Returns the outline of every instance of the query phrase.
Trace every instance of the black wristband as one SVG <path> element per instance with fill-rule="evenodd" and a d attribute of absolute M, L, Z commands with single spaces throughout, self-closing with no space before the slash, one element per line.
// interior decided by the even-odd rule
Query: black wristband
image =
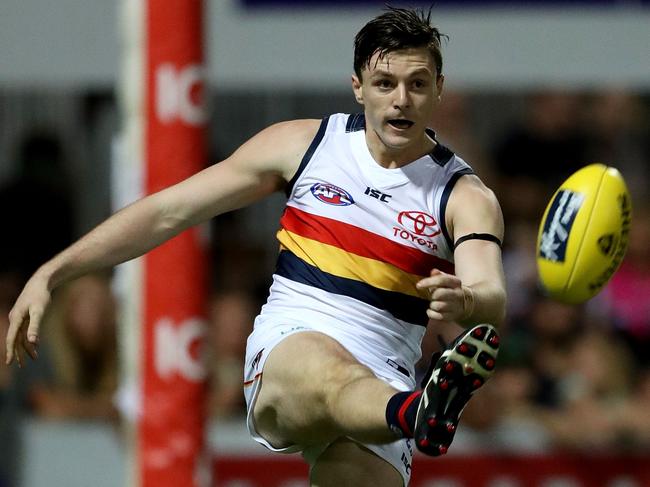
<path fill-rule="evenodd" d="M 502 246 L 501 240 L 497 237 L 491 234 L 485 233 L 472 233 L 461 237 L 455 242 L 454 246 L 454 250 L 462 243 L 468 240 L 472 240 L 472 239 L 489 241 L 494 242 L 500 247 Z"/>

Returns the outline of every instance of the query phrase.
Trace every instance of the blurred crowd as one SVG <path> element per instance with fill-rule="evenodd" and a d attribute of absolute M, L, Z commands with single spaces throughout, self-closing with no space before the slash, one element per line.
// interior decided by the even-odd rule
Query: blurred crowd
<path fill-rule="evenodd" d="M 503 345 L 498 373 L 466 409 L 457 448 L 462 451 L 485 448 L 518 451 L 545 451 L 553 449 L 600 451 L 650 449 L 650 336 L 650 228 L 650 101 L 641 96 L 614 89 L 597 93 L 540 92 L 522 96 L 520 113 L 502 126 L 491 126 L 490 113 L 476 113 L 471 93 L 448 92 L 433 123 L 440 141 L 465 158 L 497 193 L 507 222 L 503 256 L 509 291 L 508 319 L 502 329 Z M 117 310 L 119 306 L 111 286 L 112 272 L 85 276 L 56 291 L 44 329 L 38 360 L 21 369 L 0 367 L 0 443 L 19 445 L 18 418 L 26 414 L 53 420 L 62 419 L 119 421 L 114 399 L 118 385 Z M 573 171 L 591 162 L 602 162 L 620 168 L 632 193 L 634 211 L 629 250 L 623 264 L 604 291 L 584 305 L 570 307 L 545 298 L 537 283 L 535 252 L 538 222 L 555 188 Z M 71 184 L 62 164 L 66 149 L 52 132 L 29 133 L 16 151 L 19 172 L 0 188 L 0 215 L 5 226 L 0 255 L 0 337 L 6 335 L 7 314 L 27 277 L 43 262 L 75 239 Z M 242 373 L 245 342 L 255 316 L 264 301 L 276 248 L 269 235 L 267 247 L 249 243 L 242 221 L 247 213 L 235 212 L 214 219 L 212 265 L 214 276 L 207 314 L 209 323 L 207 365 L 210 371 L 210 411 L 213 419 L 226 420 L 243 417 Z M 436 337 L 426 335 L 420 371 L 425 371 Z M 12 469 L 11 458 L 4 458 L 0 470 L 0 487 Z M 497 102 L 492 110 L 502 110 Z"/>
<path fill-rule="evenodd" d="M 507 320 L 502 328 L 503 340 L 498 372 L 482 393 L 469 403 L 463 418 L 463 447 L 467 450 L 480 449 L 541 452 L 550 449 L 589 452 L 647 451 L 650 447 L 650 329 L 650 254 L 647 243 L 650 236 L 650 142 L 648 102 L 640 97 L 616 90 L 593 94 L 575 94 L 563 92 L 536 93 L 526 97 L 523 115 L 518 123 L 502 131 L 492 144 L 482 146 L 483 152 L 470 145 L 471 156 L 476 158 L 500 200 L 507 225 L 503 256 L 509 296 Z M 634 205 L 628 252 L 619 270 L 601 293 L 583 305 L 565 305 L 547 298 L 538 286 L 535 245 L 541 216 L 555 189 L 575 170 L 593 162 L 601 162 L 618 168 L 626 178 Z M 457 95 L 448 114 L 444 109 L 439 113 L 440 139 L 449 141 L 462 154 L 464 141 L 472 138 L 466 127 L 457 121 L 467 118 L 463 112 L 470 109 L 467 98 Z M 444 120 L 455 120 L 448 132 Z"/>

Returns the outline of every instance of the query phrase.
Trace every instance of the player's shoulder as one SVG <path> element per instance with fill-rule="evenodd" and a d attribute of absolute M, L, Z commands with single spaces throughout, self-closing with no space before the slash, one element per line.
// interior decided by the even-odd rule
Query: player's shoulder
<path fill-rule="evenodd" d="M 458 179 L 451 193 L 448 204 L 447 211 L 448 217 L 452 220 L 459 218 L 465 218 L 469 215 L 474 218 L 490 220 L 495 219 L 501 222 L 502 218 L 502 211 L 496 195 L 477 175 L 471 173 L 464 175 Z"/>
<path fill-rule="evenodd" d="M 454 187 L 451 196 L 455 199 L 464 201 L 462 204 L 474 203 L 479 204 L 497 204 L 497 198 L 495 194 L 476 174 L 469 172 L 460 176 Z"/>
<path fill-rule="evenodd" d="M 262 170 L 270 170 L 282 174 L 285 180 L 290 180 L 298 169 L 300 163 L 311 146 L 322 139 L 330 124 L 330 117 L 325 117 L 321 119 L 297 119 L 277 122 L 263 129 L 239 149 L 240 153 L 244 155 L 243 160 L 252 161 L 252 164 Z"/>
<path fill-rule="evenodd" d="M 276 130 L 281 131 L 294 131 L 310 136 L 324 135 L 326 133 L 349 133 L 365 129 L 365 119 L 363 114 L 332 113 L 319 119 L 302 119 L 283 122 L 276 124 Z"/>
<path fill-rule="evenodd" d="M 363 113 L 350 114 L 346 113 L 333 113 L 318 119 L 300 119 L 281 122 L 271 125 L 268 129 L 273 135 L 280 136 L 286 135 L 291 136 L 303 136 L 308 139 L 312 140 L 318 136 L 322 136 L 326 133 L 350 133 L 365 130 L 365 117 Z"/>
<path fill-rule="evenodd" d="M 268 126 L 259 132 L 241 147 L 252 160 L 261 161 L 265 166 L 269 165 L 284 172 L 291 171 L 291 167 L 298 164 L 302 156 L 306 151 L 318 133 L 321 121 L 317 119 L 298 119 L 278 122 Z"/>
<path fill-rule="evenodd" d="M 471 192 L 469 193 L 480 195 L 488 195 L 493 194 L 489 187 L 485 184 L 479 176 L 473 172 L 467 172 L 459 175 L 459 177 L 454 189 L 457 190 Z"/>
<path fill-rule="evenodd" d="M 296 149 L 303 152 L 315 141 L 320 141 L 326 133 L 346 132 L 346 126 L 351 115 L 340 113 L 336 113 L 324 117 L 320 119 L 298 119 L 279 122 L 269 126 L 258 134 L 258 138 L 269 143 L 276 145 L 280 142 L 286 148 L 293 152 Z"/>
<path fill-rule="evenodd" d="M 270 140 L 277 142 L 289 143 L 293 142 L 298 143 L 306 141 L 311 141 L 316 135 L 322 123 L 321 119 L 296 119 L 294 120 L 282 121 L 273 124 L 261 131 L 259 135 Z"/>
<path fill-rule="evenodd" d="M 287 180 L 291 179 L 297 170 L 306 153 L 314 146 L 320 143 L 327 134 L 348 132 L 347 127 L 351 115 L 337 113 L 318 119 L 297 119 L 278 122 L 271 125 L 262 130 L 245 144 L 247 153 L 254 152 L 253 160 L 259 160 L 265 169 L 270 169 L 281 172 Z"/>

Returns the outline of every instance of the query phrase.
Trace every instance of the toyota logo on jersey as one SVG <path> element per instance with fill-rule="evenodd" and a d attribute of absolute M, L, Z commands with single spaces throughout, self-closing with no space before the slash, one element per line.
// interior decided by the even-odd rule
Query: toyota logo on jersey
<path fill-rule="evenodd" d="M 310 189 L 311 193 L 320 201 L 330 205 L 339 206 L 348 206 L 354 204 L 354 201 L 351 195 L 343 189 L 332 184 L 326 183 L 315 183 Z"/>
<path fill-rule="evenodd" d="M 433 237 L 441 233 L 441 232 L 434 217 L 426 213 L 419 211 L 401 211 L 398 216 L 398 222 L 403 227 L 418 236 L 425 237 Z"/>

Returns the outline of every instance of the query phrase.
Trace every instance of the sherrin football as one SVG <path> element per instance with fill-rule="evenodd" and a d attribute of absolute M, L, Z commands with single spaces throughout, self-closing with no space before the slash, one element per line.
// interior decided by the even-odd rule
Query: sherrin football
<path fill-rule="evenodd" d="M 537 243 L 537 264 L 540 282 L 549 296 L 563 303 L 576 304 L 584 302 L 598 293 L 617 270 L 626 252 L 632 212 L 630 197 L 624 179 L 617 169 L 601 164 L 592 164 L 577 171 L 564 182 L 553 196 L 545 211 L 540 225 Z"/>

